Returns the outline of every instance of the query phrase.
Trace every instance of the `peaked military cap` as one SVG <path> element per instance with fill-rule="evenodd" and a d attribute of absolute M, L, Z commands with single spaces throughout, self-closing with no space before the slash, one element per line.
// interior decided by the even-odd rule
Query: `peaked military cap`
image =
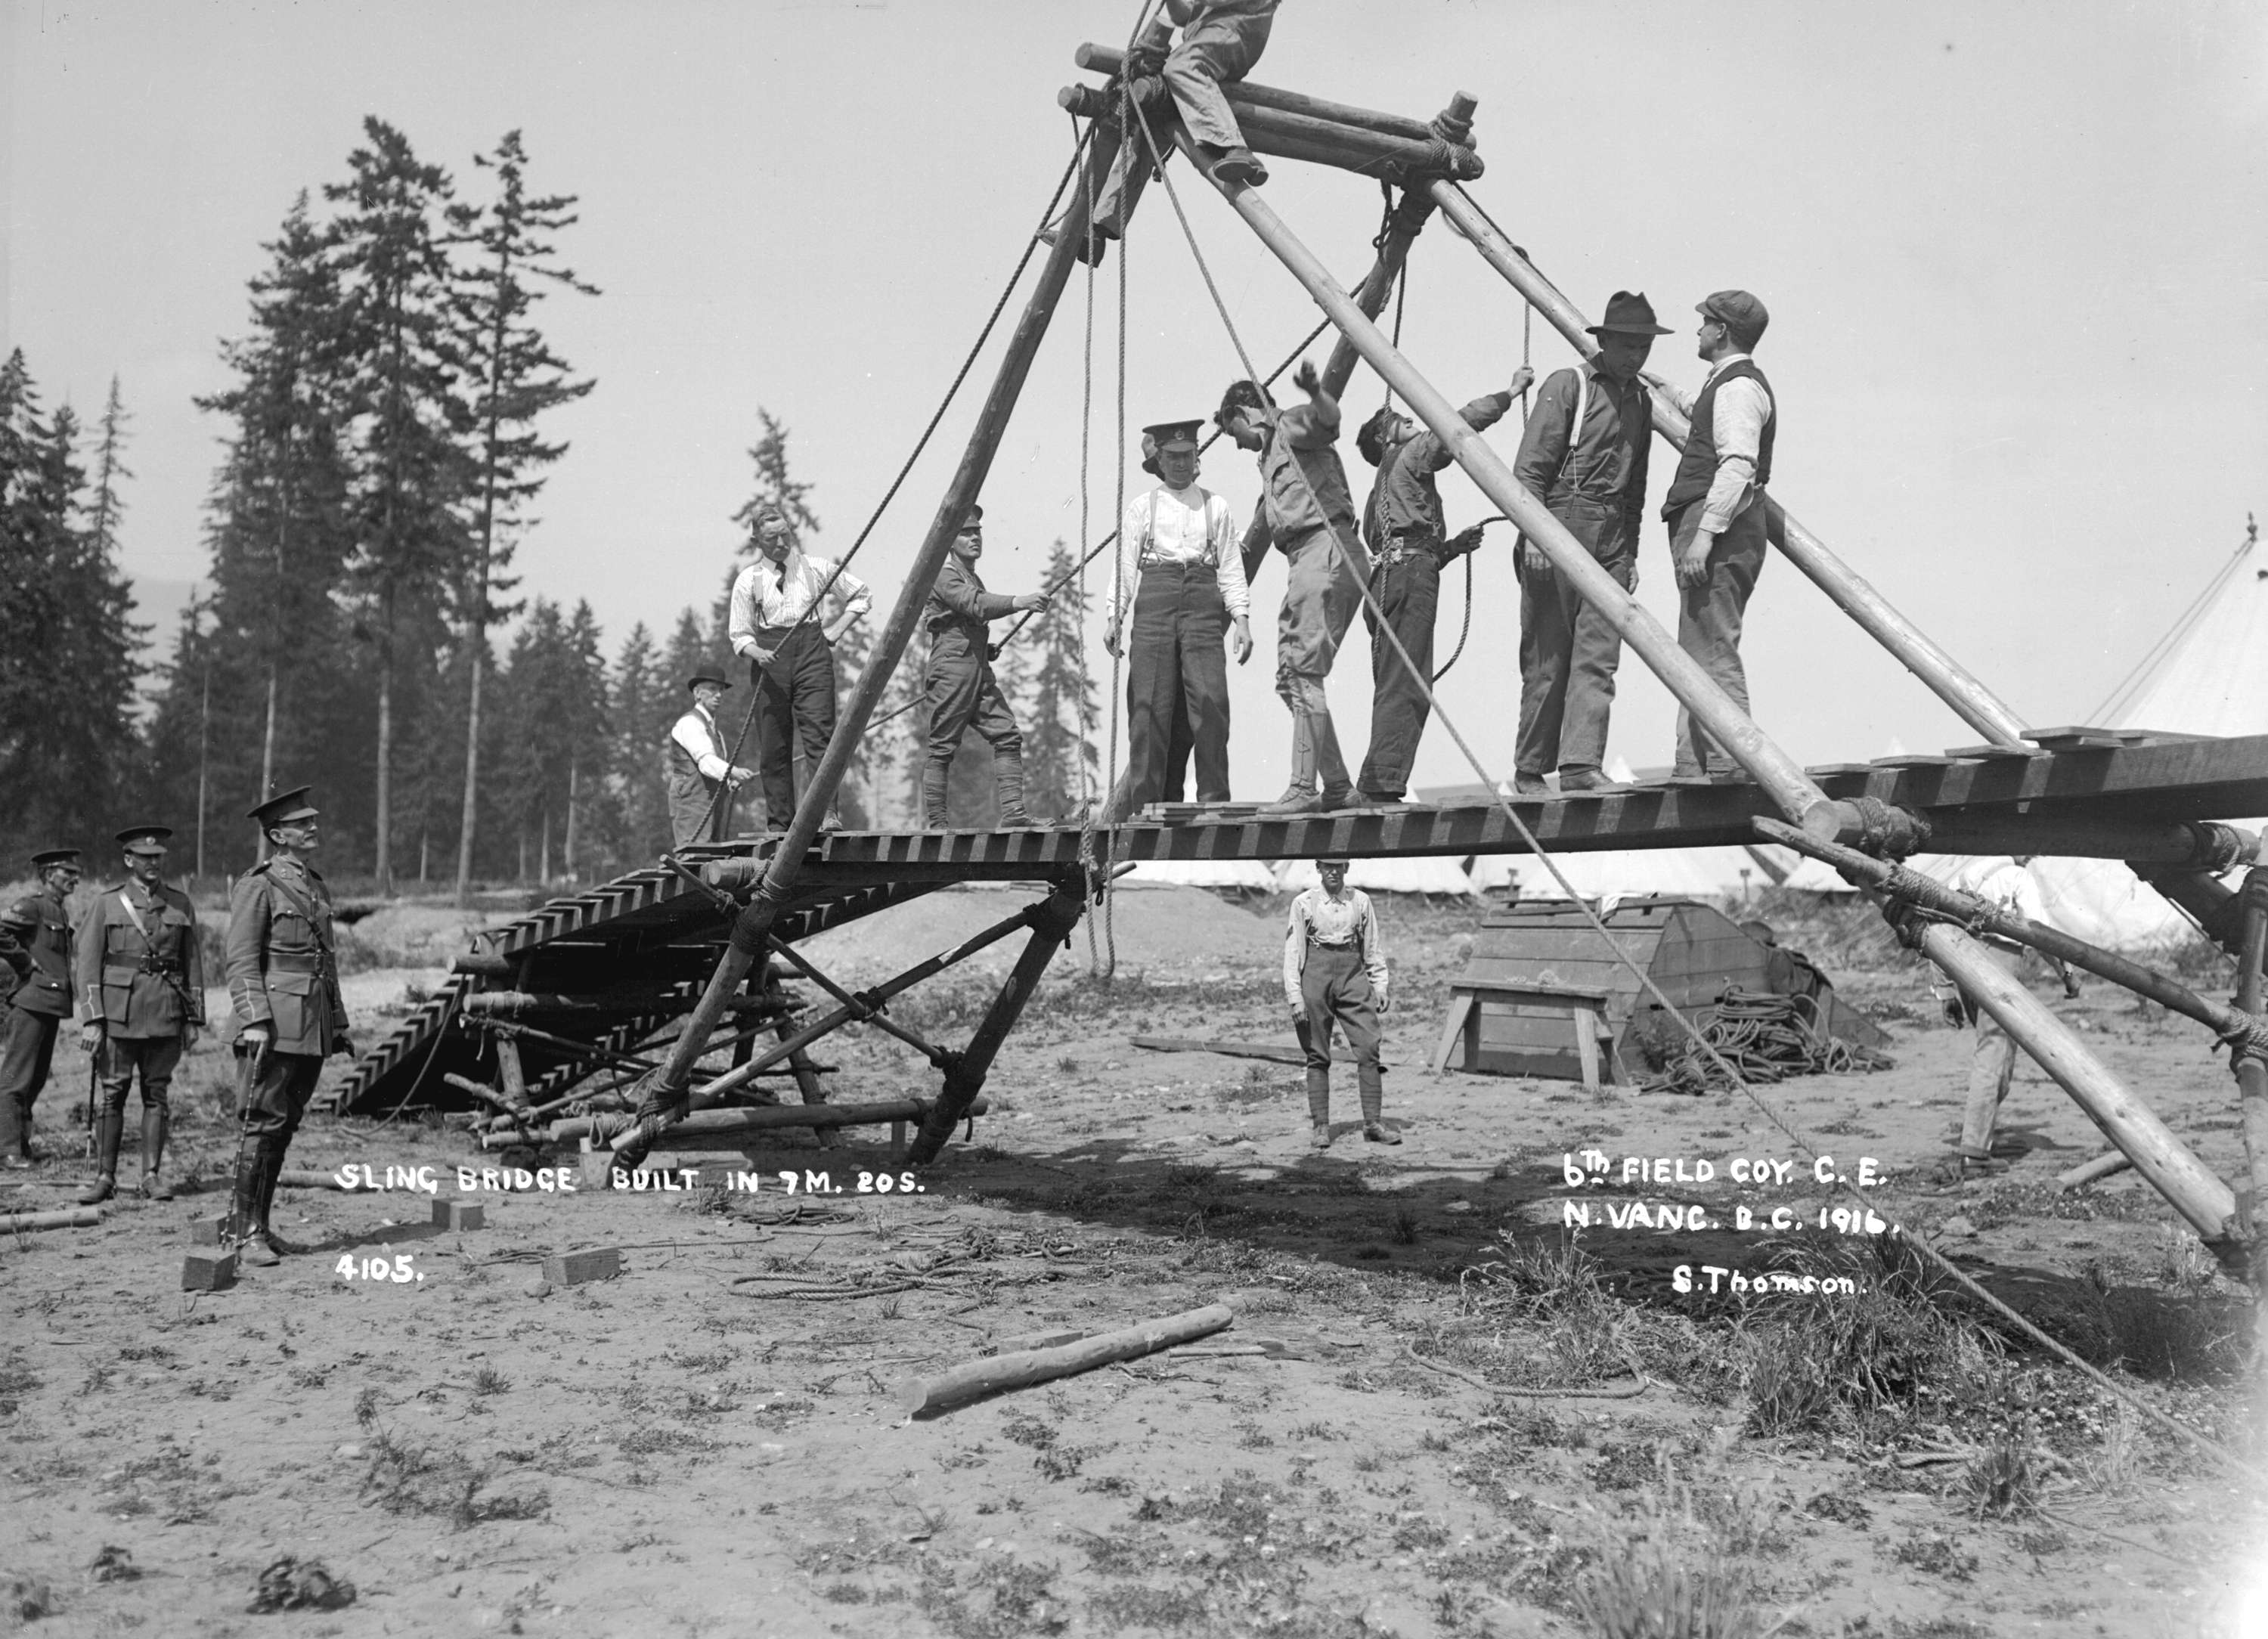
<path fill-rule="evenodd" d="M 158 825 L 144 825 L 128 827 L 116 833 L 115 839 L 129 853 L 164 853 L 164 845 L 175 833 L 169 827 Z"/>
<path fill-rule="evenodd" d="M 703 683 L 711 684 L 728 690 L 734 687 L 729 680 L 711 673 L 698 673 L 687 679 L 686 687 L 688 692 Z"/>
<path fill-rule="evenodd" d="M 1644 294 L 1618 290 L 1609 299 L 1602 322 L 1587 327 L 1589 334 L 1617 333 L 1649 336 L 1672 334 L 1669 330 L 1657 322 L 1654 311 Z"/>
<path fill-rule="evenodd" d="M 250 809 L 247 815 L 264 828 L 315 816 L 320 812 L 306 800 L 313 786 L 303 785 L 269 798 Z"/>
<path fill-rule="evenodd" d="M 983 509 L 981 503 L 972 502 L 962 521 L 961 527 L 964 530 L 972 525 L 981 523 L 983 514 Z"/>
<path fill-rule="evenodd" d="M 38 868 L 76 862 L 79 856 L 80 850 L 70 848 L 57 848 L 40 851 L 31 856 L 31 863 Z"/>
<path fill-rule="evenodd" d="M 1163 476 L 1155 459 L 1162 451 L 1185 445 L 1193 451 L 1197 448 L 1198 430 L 1203 423 L 1201 419 L 1158 423 L 1142 429 L 1141 446 L 1143 451 L 1142 469 L 1154 475 Z"/>

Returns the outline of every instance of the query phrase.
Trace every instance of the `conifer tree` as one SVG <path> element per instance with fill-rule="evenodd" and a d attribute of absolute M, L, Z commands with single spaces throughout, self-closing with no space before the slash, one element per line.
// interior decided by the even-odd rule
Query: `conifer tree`
<path fill-rule="evenodd" d="M 1077 559 L 1060 538 L 1052 546 L 1043 584 L 1054 588 L 1050 607 L 1035 617 L 1026 637 L 1038 655 L 1031 680 L 1028 711 L 1018 706 L 1025 728 L 1027 805 L 1036 812 L 1066 814 L 1091 796 L 1099 775 L 1099 759 L 1093 738 L 1101 719 L 1093 682 L 1084 667 L 1087 596 L 1077 580 Z"/>

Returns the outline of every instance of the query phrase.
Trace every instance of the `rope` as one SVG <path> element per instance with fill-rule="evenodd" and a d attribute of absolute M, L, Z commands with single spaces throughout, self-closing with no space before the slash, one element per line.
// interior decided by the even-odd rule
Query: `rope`
<path fill-rule="evenodd" d="M 1721 1057 L 1735 1064 L 1754 1082 L 1772 1083 L 1793 1076 L 1894 1068 L 1894 1061 L 1877 1051 L 1832 1035 L 1826 1028 L 1815 997 L 1748 992 L 1734 987 L 1719 1002 L 1700 1033 Z M 1660 1075 L 1644 1084 L 1640 1091 L 1697 1096 L 1723 1087 L 1702 1056 L 1690 1048 L 1669 1062 Z"/>
<path fill-rule="evenodd" d="M 1546 869 L 1566 898 L 1576 905 L 1617 961 L 1631 974 L 1642 989 L 1683 1029 L 1698 1052 L 1807 1158 L 1816 1163 L 1822 1152 L 1800 1129 L 1761 1096 L 1751 1083 L 1716 1049 L 1649 974 L 1610 933 L 1593 902 L 1582 898 L 1479 759 L 1451 717 L 1442 709 L 1430 682 L 1393 629 L 1362 575 L 1352 574 L 1378 634 L 1385 638 L 1476 775 L 1495 794 L 1498 805 L 1529 851 Z M 2226 1471 L 2250 1477 L 2249 1469 L 2206 1437 L 2144 1401 L 2017 1312 L 1925 1241 L 1916 1238 L 1906 1242 L 1970 1295 L 2029 1339 L 2147 1419 L 2191 1444 Z M 1244 346 L 1219 296 L 1169 178 L 1160 167 L 1192 253 L 1241 359 Z M 1845 1180 L 1837 1187 L 1887 1222 L 1896 1218 L 1859 1186 Z M 1329 532 L 1351 573 L 1360 566 L 1351 549 L 1335 529 Z M 1305 474 L 1295 461 L 1290 467 L 1305 483 Z"/>

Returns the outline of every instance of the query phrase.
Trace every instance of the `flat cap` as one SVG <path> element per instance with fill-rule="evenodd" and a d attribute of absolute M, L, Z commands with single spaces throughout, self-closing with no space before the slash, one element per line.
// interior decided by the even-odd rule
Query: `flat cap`
<path fill-rule="evenodd" d="M 1730 290 L 1714 292 L 1696 306 L 1696 311 L 1706 317 L 1716 319 L 1753 335 L 1761 335 L 1769 323 L 1769 314 L 1764 304 L 1753 295 L 1743 290 Z"/>
<path fill-rule="evenodd" d="M 36 868 L 76 862 L 79 856 L 79 850 L 70 848 L 55 848 L 34 853 L 31 857 L 31 862 Z"/>
<path fill-rule="evenodd" d="M 164 845 L 174 834 L 172 828 L 159 825 L 143 825 L 127 827 L 115 834 L 115 840 L 129 853 L 162 853 L 166 851 Z"/>
<path fill-rule="evenodd" d="M 315 816 L 320 812 L 306 799 L 313 785 L 303 785 L 279 794 L 254 805 L 247 815 L 264 828 Z"/>

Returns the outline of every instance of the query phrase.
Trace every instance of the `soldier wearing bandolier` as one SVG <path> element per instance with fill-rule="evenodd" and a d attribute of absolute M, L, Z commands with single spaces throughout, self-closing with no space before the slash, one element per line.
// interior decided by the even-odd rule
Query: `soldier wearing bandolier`
<path fill-rule="evenodd" d="M 321 878 L 308 862 L 320 838 L 305 785 L 260 804 L 249 812 L 269 838 L 271 856 L 239 878 L 232 892 L 227 948 L 227 981 L 239 1027 L 238 1049 L 250 1059 L 250 1069 L 229 1229 L 243 1262 L 263 1267 L 276 1264 L 283 1249 L 269 1228 L 272 1200 L 288 1148 L 329 1053 L 353 1054 L 335 960 L 330 899 Z"/>
<path fill-rule="evenodd" d="M 1652 399 L 1638 375 L 1657 335 L 1666 334 L 1644 294 L 1618 291 L 1609 300 L 1602 323 L 1590 327 L 1601 348 L 1590 361 L 1548 378 L 1524 431 L 1514 465 L 1515 475 L 1622 587 L 1635 586 L 1650 452 Z M 1516 564 L 1522 593 L 1520 649 L 1522 689 L 1514 756 L 1516 795 L 1548 795 L 1544 776 L 1557 767 L 1563 792 L 1600 787 L 1622 640 L 1606 614 L 1584 599 L 1538 546 L 1523 539 Z"/>
<path fill-rule="evenodd" d="M 975 567 L 983 551 L 983 506 L 972 503 L 935 580 L 922 621 L 931 637 L 923 682 L 931 719 L 921 790 L 925 829 L 946 829 L 950 823 L 948 801 L 950 765 L 965 731 L 973 724 L 992 749 L 999 824 L 1004 828 L 1033 825 L 1025 807 L 1021 735 L 990 662 L 989 621 L 1009 614 L 1042 611 L 1049 605 L 1047 594 L 1038 592 L 1012 596 L 987 591 Z"/>
<path fill-rule="evenodd" d="M 118 833 L 126 866 L 126 879 L 101 891 L 76 930 L 77 995 L 86 1007 L 81 1045 L 93 1055 L 103 1098 L 96 1128 L 98 1177 L 77 1195 L 80 1204 L 99 1203 L 113 1195 L 129 1090 L 138 1071 L 142 1091 L 142 1195 L 168 1201 L 174 1193 L 160 1174 L 169 1122 L 168 1091 L 175 1069 L 203 1025 L 203 979 L 195 914 L 188 897 L 162 881 L 169 827 L 145 825 Z"/>
<path fill-rule="evenodd" d="M 724 821 L 730 810 L 730 794 L 755 776 L 751 769 L 731 763 L 715 713 L 731 683 L 714 674 L 698 674 L 687 680 L 694 702 L 674 726 L 665 751 L 665 772 L 674 849 L 718 840 L 724 833 Z"/>
<path fill-rule="evenodd" d="M 1419 740 L 1429 716 L 1435 621 L 1441 568 L 1481 544 L 1478 526 L 1448 538 L 1436 476 L 1454 459 L 1447 443 L 1414 419 L 1381 407 L 1357 434 L 1358 449 L 1377 471 L 1363 524 L 1372 558 L 1371 590 L 1389 630 L 1410 657 L 1406 665 L 1367 605 L 1364 615 L 1373 635 L 1373 702 L 1370 746 L 1357 783 L 1359 803 L 1387 806 L 1403 801 Z M 1467 426 L 1478 432 L 1498 422 L 1532 379 L 1532 372 L 1521 365 L 1505 391 L 1474 400 L 1459 412 Z"/>
<path fill-rule="evenodd" d="M 0 1031 L 0 1168 L 22 1169 L 37 1159 L 31 1147 L 33 1102 L 48 1078 L 59 1024 L 72 1015 L 72 934 L 67 900 L 80 878 L 77 849 L 54 849 L 32 856 L 41 886 L 0 913 L 0 936 L 29 957 L 30 966 L 14 992 Z"/>

